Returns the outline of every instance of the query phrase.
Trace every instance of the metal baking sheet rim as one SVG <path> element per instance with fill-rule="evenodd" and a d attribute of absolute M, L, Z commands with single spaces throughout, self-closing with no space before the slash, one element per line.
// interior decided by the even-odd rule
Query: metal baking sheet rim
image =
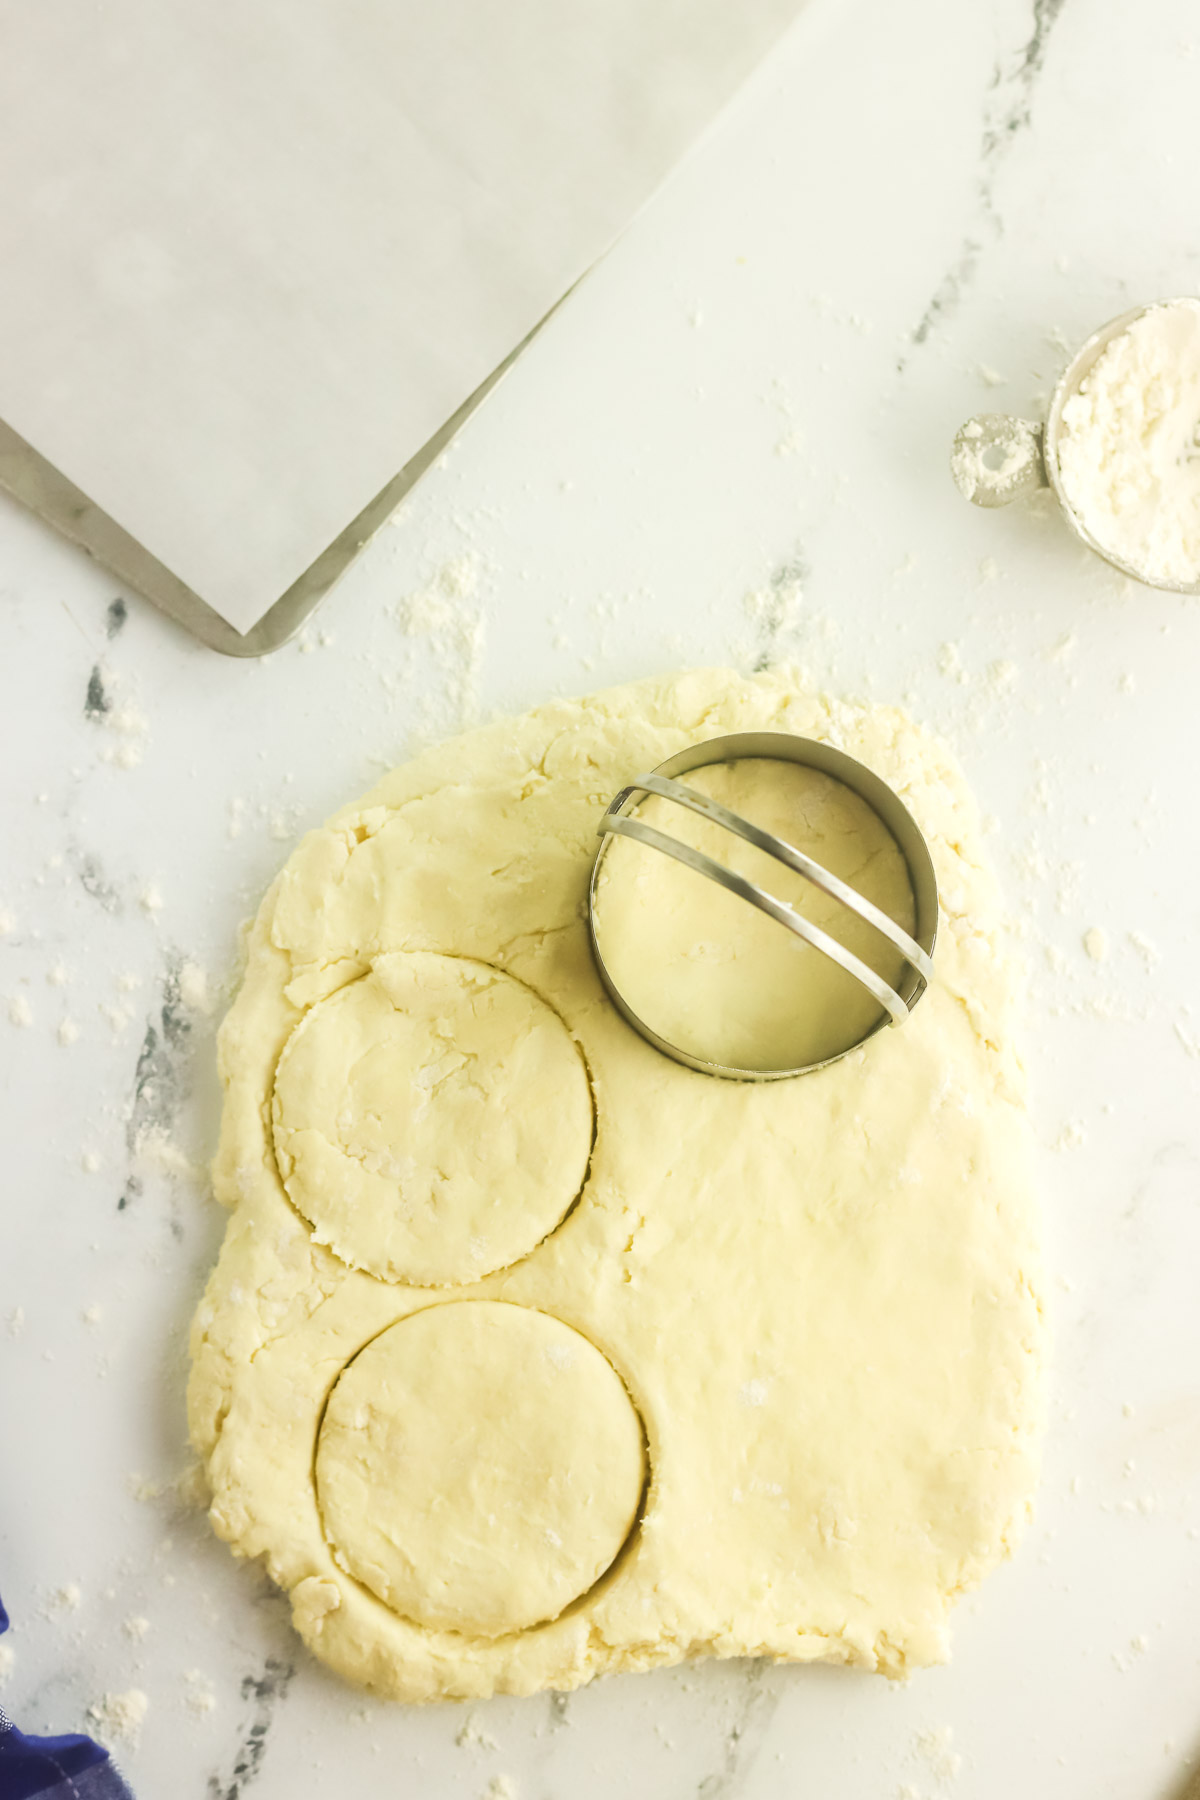
<path fill-rule="evenodd" d="M 280 648 L 299 630 L 372 537 L 450 443 L 562 303 L 561 299 L 458 409 L 246 634 L 237 631 L 28 443 L 0 419 L 0 488 L 86 551 L 125 584 L 169 615 L 206 646 L 226 655 L 247 658 L 262 656 Z"/>

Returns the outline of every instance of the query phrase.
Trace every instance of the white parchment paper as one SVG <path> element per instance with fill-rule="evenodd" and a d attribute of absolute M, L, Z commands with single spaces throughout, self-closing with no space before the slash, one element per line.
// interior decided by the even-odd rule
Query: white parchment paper
<path fill-rule="evenodd" d="M 204 0 L 0 0 L 0 416 L 237 629 L 247 630 L 444 422 L 604 249 L 795 13 L 799 0 Z"/>

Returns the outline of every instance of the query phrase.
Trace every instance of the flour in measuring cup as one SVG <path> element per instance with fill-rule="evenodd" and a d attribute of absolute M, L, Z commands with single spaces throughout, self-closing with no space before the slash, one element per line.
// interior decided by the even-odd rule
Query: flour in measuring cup
<path fill-rule="evenodd" d="M 1111 341 L 1063 408 L 1057 451 L 1062 488 L 1069 504 L 1101 550 L 1152 583 L 1189 584 L 1200 581 L 1200 300 L 1182 299 L 1151 307 Z"/>

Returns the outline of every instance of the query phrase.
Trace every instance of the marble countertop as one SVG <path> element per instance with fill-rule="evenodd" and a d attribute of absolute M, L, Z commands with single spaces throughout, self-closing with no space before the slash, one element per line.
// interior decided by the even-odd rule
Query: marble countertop
<path fill-rule="evenodd" d="M 811 1 L 795 31 L 663 192 L 545 330 L 504 385 L 294 643 L 261 663 L 228 662 L 200 648 L 16 507 L 0 504 L 0 661 L 5 779 L 0 786 L 0 1084 L 5 1154 L 0 1323 L 5 1413 L 0 1585 L 16 1622 L 4 1703 L 28 1729 L 75 1729 L 100 1696 L 141 1688 L 150 1702 L 138 1744 L 120 1755 L 142 1800 L 294 1800 L 308 1795 L 739 1800 L 1176 1798 L 1200 1749 L 1200 1323 L 1200 858 L 1195 827 L 1200 607 L 1126 582 L 1080 548 L 1050 505 L 983 514 L 962 502 L 946 470 L 953 429 L 976 410 L 1038 411 L 1072 345 L 1132 303 L 1200 286 L 1193 173 L 1200 164 L 1200 24 L 1190 0 Z M 213 1033 L 235 964 L 237 930 L 297 834 L 417 745 L 474 717 L 686 663 L 783 657 L 838 692 L 900 700 L 952 740 L 995 826 L 990 843 L 1027 946 L 1033 999 L 1028 1046 L 1052 1272 L 1055 1348 L 1044 1488 L 1019 1556 L 958 1608 L 952 1663 L 901 1686 L 842 1672 L 727 1662 L 601 1682 L 569 1698 L 402 1711 L 361 1697 L 312 1663 L 261 1573 L 235 1565 L 188 1501 L 183 1406 L 186 1324 L 223 1227 L 201 1177 L 216 1119 Z"/>

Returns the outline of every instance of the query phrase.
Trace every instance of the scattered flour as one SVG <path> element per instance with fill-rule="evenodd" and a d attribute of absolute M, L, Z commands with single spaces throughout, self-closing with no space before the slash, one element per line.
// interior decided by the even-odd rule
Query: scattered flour
<path fill-rule="evenodd" d="M 516 1783 L 511 1776 L 504 1774 L 498 1774 L 493 1776 L 484 1793 L 484 1800 L 518 1800 L 519 1791 Z"/>
<path fill-rule="evenodd" d="M 10 999 L 8 1007 L 8 1015 L 10 1023 L 15 1026 L 23 1028 L 31 1026 L 33 1022 L 33 1014 L 28 999 L 23 995 L 16 995 Z"/>
<path fill-rule="evenodd" d="M 127 1637 L 136 1642 L 140 1642 L 146 1636 L 150 1629 L 150 1621 L 143 1616 L 135 1615 L 126 1619 L 123 1623 L 122 1630 Z"/>
<path fill-rule="evenodd" d="M 1114 1667 L 1122 1674 L 1127 1672 L 1132 1663 L 1146 1652 L 1149 1647 L 1149 1640 L 1146 1634 L 1137 1634 L 1130 1640 L 1127 1654 L 1113 1652 L 1112 1659 Z"/>
<path fill-rule="evenodd" d="M 211 1497 L 208 1483 L 202 1466 L 198 1461 L 186 1465 L 175 1477 L 158 1480 L 135 1475 L 129 1477 L 130 1490 L 137 1501 L 146 1503 L 165 1498 L 173 1502 L 183 1510 L 205 1510 Z"/>
<path fill-rule="evenodd" d="M 190 1670 L 184 1676 L 186 1703 L 191 1711 L 201 1716 L 212 1712 L 216 1705 L 216 1696 L 210 1679 L 200 1670 Z"/>
<path fill-rule="evenodd" d="M 109 734 L 111 741 L 100 751 L 100 760 L 124 769 L 132 769 L 141 763 L 149 730 L 148 719 L 131 699 L 119 695 L 120 680 L 109 669 L 98 670 L 93 680 L 98 689 L 95 695 L 89 690 L 88 719 Z"/>
<path fill-rule="evenodd" d="M 137 1159 L 144 1168 L 173 1178 L 196 1181 L 204 1179 L 204 1170 L 196 1165 L 162 1129 L 152 1128 L 140 1133 L 135 1148 Z"/>
<path fill-rule="evenodd" d="M 180 1000 L 189 1010 L 205 1015 L 211 1014 L 215 1003 L 205 971 L 193 961 L 188 960 L 183 963 L 178 973 L 178 988 Z"/>
<path fill-rule="evenodd" d="M 794 627 L 798 620 L 801 600 L 801 590 L 798 582 L 779 587 L 771 586 L 750 591 L 742 599 L 743 610 L 753 622 L 772 632 L 777 632 Z"/>
<path fill-rule="evenodd" d="M 425 726 L 432 731 L 460 729 L 476 719 L 479 712 L 479 684 L 486 638 L 486 622 L 480 594 L 481 562 L 476 553 L 467 553 L 445 561 L 425 587 L 402 598 L 395 610 L 396 621 L 407 639 L 426 644 L 443 684 L 439 704 L 436 697 L 427 698 Z"/>
<path fill-rule="evenodd" d="M 119 740 L 115 745 L 102 753 L 102 759 L 124 769 L 131 769 L 141 764 L 149 723 L 136 707 L 126 705 L 114 710 L 109 716 L 109 729 L 118 734 Z"/>
<path fill-rule="evenodd" d="M 1063 488 L 1072 508 L 1101 548 L 1146 581 L 1189 584 L 1200 577 L 1200 300 L 1184 299 L 1150 307 L 1109 344 L 1063 408 L 1058 457 Z"/>
<path fill-rule="evenodd" d="M 1160 959 L 1160 952 L 1150 939 L 1140 932 L 1134 930 L 1128 934 L 1130 946 L 1143 958 L 1147 971 L 1151 971 Z"/>
<path fill-rule="evenodd" d="M 59 1044 L 64 1047 L 68 1047 L 77 1042 L 81 1034 L 79 1025 L 72 1019 L 68 1017 L 62 1020 L 57 1029 L 57 1039 Z"/>
<path fill-rule="evenodd" d="M 927 1763 L 933 1776 L 940 1781 L 948 1781 L 957 1776 L 962 1766 L 962 1756 L 953 1749 L 953 1731 L 950 1725 L 927 1729 L 917 1734 L 915 1741 L 916 1751 Z"/>
<path fill-rule="evenodd" d="M 1109 954 L 1109 941 L 1107 935 L 1102 928 L 1095 926 L 1085 932 L 1082 941 L 1085 950 L 1090 959 L 1098 963 L 1105 961 Z"/>
<path fill-rule="evenodd" d="M 1053 645 L 1048 648 L 1045 653 L 1047 661 L 1054 663 L 1063 663 L 1073 656 L 1078 644 L 1078 639 L 1076 634 L 1072 632 L 1067 632 L 1060 635 Z"/>
<path fill-rule="evenodd" d="M 47 984 L 56 987 L 63 987 L 69 982 L 70 976 L 63 962 L 56 962 L 47 971 L 46 978 Z"/>
<path fill-rule="evenodd" d="M 937 666 L 939 673 L 961 685 L 969 684 L 970 676 L 962 664 L 960 649 L 957 643 L 948 641 L 942 644 L 938 653 Z"/>
<path fill-rule="evenodd" d="M 465 599 L 474 597 L 478 591 L 480 575 L 479 557 L 473 553 L 464 553 L 445 562 L 439 570 L 437 579 L 439 587 L 444 594 L 454 598 Z"/>
<path fill-rule="evenodd" d="M 87 1721 L 97 1738 L 108 1747 L 120 1744 L 136 1747 L 148 1710 L 149 1703 L 146 1694 L 140 1689 L 132 1688 L 122 1693 L 106 1693 L 87 1708 Z"/>
<path fill-rule="evenodd" d="M 455 1742 L 460 1747 L 470 1747 L 495 1751 L 498 1747 L 497 1741 L 478 1723 L 475 1714 L 470 1714 L 458 1733 Z"/>
<path fill-rule="evenodd" d="M 163 896 L 155 883 L 149 883 L 142 890 L 139 896 L 139 904 L 146 913 L 154 915 L 163 907 Z"/>

